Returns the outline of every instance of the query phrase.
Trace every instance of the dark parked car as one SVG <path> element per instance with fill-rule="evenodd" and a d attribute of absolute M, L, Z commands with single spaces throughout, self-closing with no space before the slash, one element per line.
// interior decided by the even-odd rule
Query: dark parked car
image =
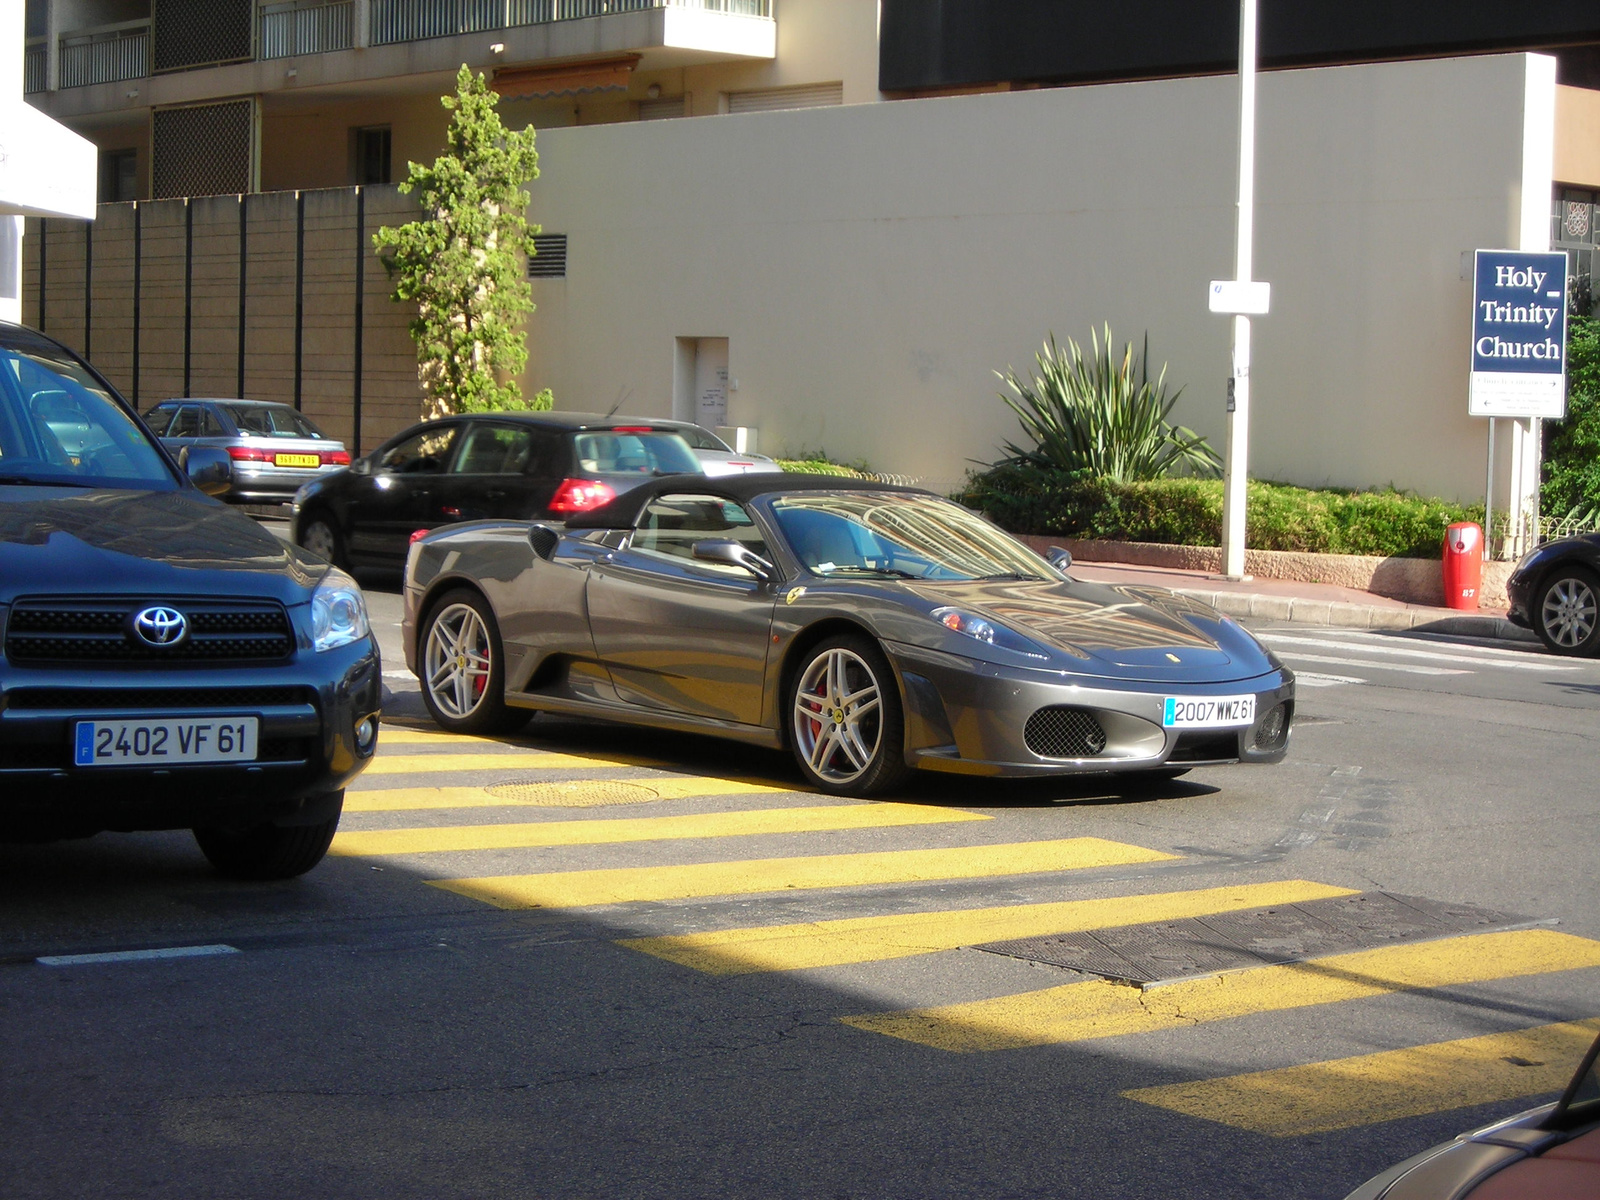
<path fill-rule="evenodd" d="M 1560 1099 L 1463 1135 L 1392 1167 L 1351 1192 L 1346 1200 L 1575 1200 L 1600 1196 L 1600 1071 L 1597 1066 L 1600 1044 L 1599 1038 L 1590 1047 Z"/>
<path fill-rule="evenodd" d="M 544 413 L 459 416 L 426 422 L 404 431 L 344 471 L 309 484 L 295 496 L 290 536 L 296 543 L 339 565 L 398 569 L 403 565 L 411 535 L 418 530 L 482 518 L 564 518 L 597 506 L 643 482 L 670 473 L 700 474 L 700 463 L 681 436 L 653 421 L 590 414 Z"/>
<path fill-rule="evenodd" d="M 349 465 L 351 457 L 341 442 L 327 436 L 311 420 L 287 404 L 247 399 L 170 399 L 146 412 L 145 420 L 174 454 L 194 445 L 224 448 L 232 461 L 231 483 L 220 498 L 241 503 L 288 503 L 303 484 Z"/>
<path fill-rule="evenodd" d="M 0 837 L 84 836 L 96 832 L 191 828 L 205 856 L 225 875 L 284 879 L 308 870 L 322 858 L 339 822 L 344 787 L 369 761 L 376 747 L 381 671 L 361 592 L 354 581 L 205 493 L 227 488 L 231 461 L 220 448 L 189 448 L 180 467 L 103 377 L 63 346 L 28 328 L 0 323 L 0 788 Z"/>
<path fill-rule="evenodd" d="M 1552 652 L 1564 655 L 1594 656 L 1600 653 L 1600 533 L 1590 533 L 1546 542 L 1522 558 L 1508 580 L 1509 620 L 1522 627 L 1532 629 Z"/>
<path fill-rule="evenodd" d="M 433 717 L 447 729 L 474 733 L 513 728 L 540 710 L 714 734 L 792 751 L 804 776 L 825 791 L 865 796 L 891 789 L 914 767 L 990 777 L 1144 770 L 1176 775 L 1198 764 L 1279 761 L 1286 751 L 1295 697 L 1294 676 L 1242 627 L 1214 610 L 1164 591 L 1080 583 L 977 515 L 928 491 L 806 474 L 656 479 L 564 523 L 488 522 L 433 532 L 414 544 L 404 584 L 406 654 Z"/>

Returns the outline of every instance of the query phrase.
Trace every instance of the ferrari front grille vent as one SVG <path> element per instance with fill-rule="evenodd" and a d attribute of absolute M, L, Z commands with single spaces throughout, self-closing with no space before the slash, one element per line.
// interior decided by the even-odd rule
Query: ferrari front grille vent
<path fill-rule="evenodd" d="M 133 665 L 284 660 L 293 651 L 293 632 L 283 606 L 269 601 L 200 601 L 35 599 L 20 601 L 13 607 L 5 638 L 5 654 L 13 663 L 35 665 L 110 663 Z M 155 644 L 134 635 L 135 615 L 158 607 L 164 612 L 182 614 L 184 632 L 169 644 Z"/>
<path fill-rule="evenodd" d="M 1025 742 L 1030 751 L 1044 758 L 1080 759 L 1099 755 L 1107 748 L 1107 735 L 1091 710 L 1070 706 L 1049 706 L 1035 711 L 1027 721 L 1024 732 Z"/>

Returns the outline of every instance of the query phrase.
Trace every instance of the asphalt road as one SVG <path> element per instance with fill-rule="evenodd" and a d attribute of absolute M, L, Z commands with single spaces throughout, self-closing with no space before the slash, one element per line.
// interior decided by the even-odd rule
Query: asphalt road
<path fill-rule="evenodd" d="M 1003 783 L 922 777 L 889 803 L 865 805 L 805 794 L 784 756 L 715 742 L 542 717 L 503 742 L 450 740 L 427 727 L 397 651 L 398 597 L 372 594 L 392 697 L 379 762 L 350 792 L 337 853 L 303 880 L 264 886 L 219 882 L 185 834 L 117 835 L 39 846 L 0 845 L 0 1007 L 6 1069 L 0 1088 L 0 1194 L 9 1197 L 1216 1197 L 1331 1198 L 1415 1150 L 1550 1095 L 1600 1015 L 1600 923 L 1594 883 L 1599 664 L 1553 659 L 1536 648 L 1289 627 L 1259 631 L 1302 676 L 1300 721 L 1284 765 L 1198 770 L 1178 781 Z M 1487 928 L 1417 941 L 1376 930 L 1366 950 L 1141 988 L 976 947 L 1061 930 L 1156 933 L 1183 918 L 1377 891 L 1494 911 Z M 45 965 L 42 956 L 196 947 L 206 955 Z"/>

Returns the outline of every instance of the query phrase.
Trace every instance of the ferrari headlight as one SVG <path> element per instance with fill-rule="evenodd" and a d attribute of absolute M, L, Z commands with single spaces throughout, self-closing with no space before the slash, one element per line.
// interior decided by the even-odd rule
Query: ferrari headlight
<path fill-rule="evenodd" d="M 363 595 L 357 582 L 343 571 L 331 568 L 316 587 L 311 602 L 314 650 L 322 652 L 350 644 L 368 636 L 370 625 Z"/>
<path fill-rule="evenodd" d="M 959 609 L 946 607 L 934 610 L 930 615 L 937 621 L 949 629 L 992 645 L 996 640 L 996 626 L 986 619 Z"/>
<path fill-rule="evenodd" d="M 934 610 L 929 614 L 931 618 L 948 629 L 989 645 L 1037 658 L 1049 657 L 1040 648 L 1016 632 L 987 618 L 960 608 L 943 607 Z"/>

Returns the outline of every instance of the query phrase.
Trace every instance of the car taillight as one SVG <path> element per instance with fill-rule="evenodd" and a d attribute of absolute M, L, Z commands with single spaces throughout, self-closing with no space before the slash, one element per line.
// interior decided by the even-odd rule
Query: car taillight
<path fill-rule="evenodd" d="M 432 531 L 427 528 L 421 528 L 412 532 L 408 541 L 408 545 L 417 543 Z"/>
<path fill-rule="evenodd" d="M 645 426 L 619 426 L 611 429 L 610 432 L 617 433 L 642 434 L 647 434 L 657 432 L 656 428 Z"/>
<path fill-rule="evenodd" d="M 249 446 L 231 445 L 226 448 L 230 459 L 237 461 L 272 461 L 275 455 L 269 450 Z"/>
<path fill-rule="evenodd" d="M 351 460 L 350 454 L 346 451 L 332 451 L 320 452 L 320 462 L 324 465 L 348 466 Z"/>
<path fill-rule="evenodd" d="M 576 478 L 566 478 L 558 486 L 549 505 L 550 511 L 557 513 L 583 512 L 597 507 L 614 498 L 616 494 L 613 488 L 601 481 Z"/>

